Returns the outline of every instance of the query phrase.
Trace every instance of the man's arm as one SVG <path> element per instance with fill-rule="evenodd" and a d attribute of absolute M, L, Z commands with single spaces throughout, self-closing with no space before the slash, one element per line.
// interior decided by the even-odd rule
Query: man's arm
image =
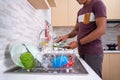
<path fill-rule="evenodd" d="M 73 30 L 68 34 L 67 33 L 68 38 L 71 38 L 76 36 L 78 32 L 78 24 L 77 22 Z"/>
<path fill-rule="evenodd" d="M 74 28 L 69 34 L 61 36 L 54 41 L 57 42 L 68 40 L 66 39 L 74 37 L 77 35 L 78 31 L 78 24 L 77 22 Z"/>
<path fill-rule="evenodd" d="M 83 44 L 89 43 L 89 42 L 93 41 L 98 38 L 106 32 L 106 17 L 98 17 L 100 18 L 96 18 L 96 22 L 97 28 L 92 32 L 88 35 L 81 39 L 80 38 L 80 43 Z"/>

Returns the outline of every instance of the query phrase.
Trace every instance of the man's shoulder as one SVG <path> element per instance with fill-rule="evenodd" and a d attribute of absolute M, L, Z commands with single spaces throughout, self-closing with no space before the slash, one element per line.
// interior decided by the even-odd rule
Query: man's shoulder
<path fill-rule="evenodd" d="M 93 2 L 91 3 L 95 4 L 99 3 L 103 3 L 102 0 L 93 0 Z"/>

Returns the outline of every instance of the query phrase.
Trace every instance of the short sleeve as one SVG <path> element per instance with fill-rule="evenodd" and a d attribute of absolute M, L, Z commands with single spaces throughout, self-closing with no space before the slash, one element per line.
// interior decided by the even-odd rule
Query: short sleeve
<path fill-rule="evenodd" d="M 106 7 L 102 1 L 96 1 L 93 6 L 93 12 L 95 16 L 95 18 L 102 17 L 107 17 L 106 12 Z"/>
<path fill-rule="evenodd" d="M 79 11 L 77 14 L 77 18 L 76 23 L 78 23 L 78 15 Z"/>

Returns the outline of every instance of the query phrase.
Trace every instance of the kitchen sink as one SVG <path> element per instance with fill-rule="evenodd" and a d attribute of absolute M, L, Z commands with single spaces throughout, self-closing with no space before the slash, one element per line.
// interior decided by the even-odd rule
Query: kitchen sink
<path fill-rule="evenodd" d="M 88 74 L 87 70 L 86 70 L 82 64 L 79 59 L 79 57 L 78 57 L 74 55 L 73 54 L 74 58 L 73 61 L 73 65 L 69 67 L 66 67 L 54 68 L 50 66 L 47 68 L 43 67 L 38 61 L 37 65 L 38 64 L 35 68 L 31 70 L 27 70 L 23 68 L 16 66 L 5 71 L 5 73 L 32 73 L 47 74 Z M 55 55 L 51 54 L 45 54 L 44 57 L 48 57 L 48 55 L 51 59 L 55 57 L 53 56 L 57 57 L 56 56 L 62 55 L 60 54 Z"/>

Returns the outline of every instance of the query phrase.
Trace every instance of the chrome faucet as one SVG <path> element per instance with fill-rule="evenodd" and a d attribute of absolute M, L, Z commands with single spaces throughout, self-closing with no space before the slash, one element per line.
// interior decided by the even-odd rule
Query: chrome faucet
<path fill-rule="evenodd" d="M 52 29 L 48 21 L 46 19 L 45 21 L 45 28 L 40 31 L 39 35 L 39 39 L 40 43 L 39 44 L 39 48 L 42 48 L 43 45 L 49 44 L 50 46 L 49 41 L 53 40 L 52 39 Z M 42 35 L 42 33 L 43 34 L 43 38 Z M 43 32 L 44 32 L 45 33 L 43 33 Z"/>

